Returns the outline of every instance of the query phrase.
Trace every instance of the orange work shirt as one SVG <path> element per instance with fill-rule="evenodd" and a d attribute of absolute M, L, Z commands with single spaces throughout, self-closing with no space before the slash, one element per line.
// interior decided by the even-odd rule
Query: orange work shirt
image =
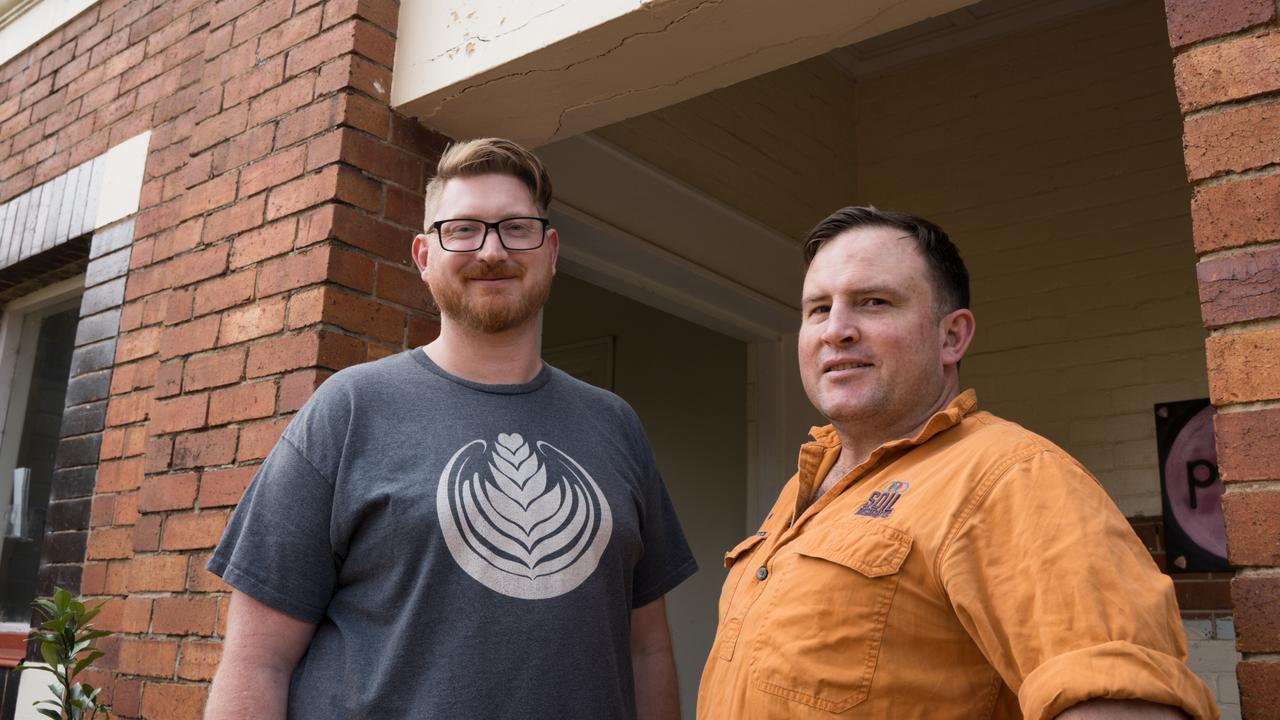
<path fill-rule="evenodd" d="M 1019 426 L 976 409 L 976 394 L 969 389 L 932 417 L 917 436 L 884 444 L 812 504 L 805 504 L 840 455 L 840 443 L 832 426 L 812 430 L 814 441 L 801 446 L 798 469 L 760 528 L 724 556 L 729 572 L 720 597 L 718 631 L 702 676 L 698 702 L 699 720 L 797 720 L 838 717 L 909 719 L 1050 718 L 1089 698 L 1139 699 L 1179 707 L 1196 718 L 1218 718 L 1213 694 L 1186 666 L 1186 641 L 1172 586 L 1098 482 L 1061 448 Z"/>

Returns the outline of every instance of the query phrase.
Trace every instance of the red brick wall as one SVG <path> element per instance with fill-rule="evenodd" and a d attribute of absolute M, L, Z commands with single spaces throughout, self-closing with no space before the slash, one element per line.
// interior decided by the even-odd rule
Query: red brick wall
<path fill-rule="evenodd" d="M 226 607 L 226 586 L 202 569 L 233 505 L 294 411 L 333 370 L 427 342 L 437 330 L 409 256 L 409 241 L 422 222 L 421 187 L 443 141 L 387 107 L 398 5 L 391 0 L 104 0 L 0 68 L 0 201 L 6 200 L 149 128 L 152 134 L 120 324 L 82 583 L 83 594 L 111 598 L 100 624 L 119 633 L 103 643 L 108 653 L 96 666 L 93 681 L 106 685 L 117 716 L 175 720 L 198 718 L 218 657 Z"/>
<path fill-rule="evenodd" d="M 1169 574 L 1173 582 L 1183 619 L 1231 619 L 1233 615 L 1230 593 L 1231 572 L 1179 572 Z M 1152 555 L 1157 566 L 1164 572 L 1166 566 L 1166 548 L 1162 517 L 1139 517 L 1128 518 L 1132 527 Z"/>
<path fill-rule="evenodd" d="M 1238 668 L 1242 710 L 1246 718 L 1280 718 L 1280 571 L 1280 330 L 1275 327 L 1280 314 L 1280 123 L 1280 21 L 1275 0 L 1166 0 L 1170 40 L 1175 52 L 1175 79 L 1184 119 L 1184 147 L 1188 177 L 1193 185 L 1192 215 L 1203 320 L 1211 332 L 1207 347 L 1211 399 L 1219 409 L 1216 422 L 1220 470 L 1228 489 L 1223 499 L 1230 561 L 1238 569 L 1231 586 L 1238 648 L 1245 656 Z"/>

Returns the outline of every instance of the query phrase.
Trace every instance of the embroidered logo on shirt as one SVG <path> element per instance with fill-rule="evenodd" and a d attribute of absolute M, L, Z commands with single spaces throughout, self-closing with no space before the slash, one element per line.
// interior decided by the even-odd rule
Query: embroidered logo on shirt
<path fill-rule="evenodd" d="M 596 568 L 612 533 L 612 512 L 600 488 L 585 469 L 566 453 L 541 440 L 530 446 L 520 434 L 499 434 L 492 448 L 483 440 L 470 441 L 453 455 L 441 475 L 437 491 L 437 513 L 445 542 L 457 564 L 478 582 L 501 594 L 522 599 L 544 599 L 559 596 L 579 586 Z"/>
<path fill-rule="evenodd" d="M 855 514 L 875 518 L 884 518 L 889 516 L 900 497 L 908 491 L 910 484 L 903 481 L 891 481 L 880 490 L 873 492 Z"/>

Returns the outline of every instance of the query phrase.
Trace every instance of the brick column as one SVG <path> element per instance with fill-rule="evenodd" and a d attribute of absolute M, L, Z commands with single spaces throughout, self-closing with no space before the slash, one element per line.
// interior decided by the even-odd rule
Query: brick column
<path fill-rule="evenodd" d="M 1237 669 L 1245 718 L 1280 718 L 1280 524 L 1280 291 L 1280 32 L 1276 0 L 1165 0 L 1178 94 L 1184 117 L 1184 143 L 1187 171 L 1193 187 L 1192 213 L 1203 320 L 1211 333 L 1207 346 L 1211 400 L 1219 410 L 1216 426 L 1220 472 L 1228 487 L 1223 499 L 1230 559 L 1237 571 L 1231 587 L 1239 649 L 1244 657 Z"/>
<path fill-rule="evenodd" d="M 186 16 L 184 43 L 197 57 L 158 103 L 122 313 L 82 589 L 85 594 L 113 597 L 103 622 L 119 632 L 93 678 L 111 689 L 114 715 L 172 720 L 199 719 L 224 632 L 228 588 L 203 568 L 244 488 L 294 412 L 332 371 L 427 342 L 437 330 L 409 255 L 411 237 L 422 225 L 421 194 L 428 162 L 437 157 L 443 142 L 388 107 L 398 5 L 394 0 L 223 0 L 169 3 Z"/>

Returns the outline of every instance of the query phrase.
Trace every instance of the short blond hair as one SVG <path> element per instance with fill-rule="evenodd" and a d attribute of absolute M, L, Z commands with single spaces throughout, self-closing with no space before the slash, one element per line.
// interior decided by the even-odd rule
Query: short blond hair
<path fill-rule="evenodd" d="M 450 179 L 491 174 L 509 175 L 522 181 L 529 189 L 539 210 L 545 215 L 550 205 L 552 197 L 551 181 L 543 164 L 531 151 L 512 141 L 500 138 L 479 138 L 451 144 L 440 157 L 435 176 L 427 183 L 425 191 L 425 223 L 429 226 L 434 220 L 444 186 Z"/>

